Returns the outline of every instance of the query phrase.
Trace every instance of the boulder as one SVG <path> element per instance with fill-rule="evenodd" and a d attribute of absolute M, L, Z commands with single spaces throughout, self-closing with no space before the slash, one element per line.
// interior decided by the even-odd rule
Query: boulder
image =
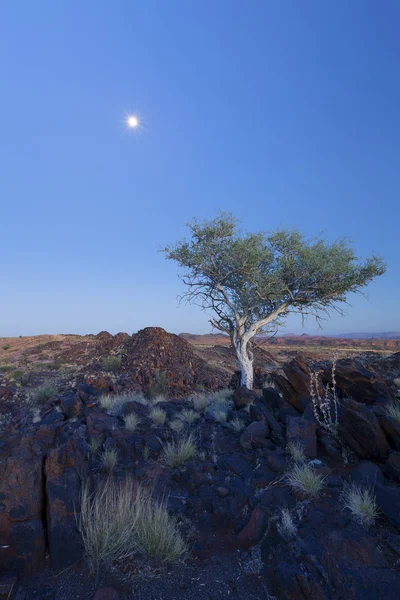
<path fill-rule="evenodd" d="M 76 562 L 82 557 L 83 549 L 81 537 L 77 527 L 77 516 L 79 516 L 81 499 L 81 483 L 87 480 L 89 473 L 87 458 L 89 450 L 86 440 L 86 427 L 82 424 L 64 445 L 49 452 L 45 463 L 47 510 L 47 529 L 51 564 L 53 568 L 58 569 L 64 568 Z"/>
<path fill-rule="evenodd" d="M 386 436 L 390 443 L 396 450 L 400 450 L 400 423 L 392 417 L 386 415 L 383 416 L 379 416 L 378 419 L 379 423 L 385 432 Z"/>
<path fill-rule="evenodd" d="M 257 399 L 257 395 L 251 390 L 243 386 L 241 386 L 234 391 L 233 396 L 233 401 L 237 409 L 241 409 L 254 403 Z"/>
<path fill-rule="evenodd" d="M 39 454 L 20 452 L 22 453 L 10 456 L 0 461 L 0 566 L 7 571 L 13 571 L 21 575 L 25 575 L 35 573 L 43 563 L 45 556 L 45 538 L 42 520 L 42 514 L 44 502 L 43 493 L 43 456 Z"/>
<path fill-rule="evenodd" d="M 239 533 L 237 538 L 239 545 L 243 548 L 248 548 L 258 543 L 263 537 L 268 525 L 268 519 L 266 514 L 261 507 L 257 506 L 252 511 L 249 519 L 247 523 Z"/>
<path fill-rule="evenodd" d="M 264 447 L 265 441 L 269 434 L 269 428 L 266 422 L 264 421 L 255 421 L 246 427 L 242 433 L 240 438 L 240 442 L 241 446 L 245 449 L 249 449 L 253 448 Z"/>
<path fill-rule="evenodd" d="M 390 477 L 395 481 L 400 482 L 400 452 L 391 452 L 388 457 L 386 463 L 386 469 Z"/>
<path fill-rule="evenodd" d="M 384 433 L 374 413 L 366 406 L 350 399 L 345 399 L 340 403 L 339 418 L 339 425 L 338 429 L 339 435 L 349 447 L 360 458 L 369 458 L 384 462 L 389 449 L 389 445 L 387 441 Z"/>
<path fill-rule="evenodd" d="M 300 445 L 304 450 L 305 455 L 309 458 L 315 458 L 317 455 L 317 438 L 316 434 L 317 428 L 317 423 L 313 421 L 304 418 L 305 417 L 289 417 L 287 420 L 286 434 L 288 443 L 295 443 Z"/>
<path fill-rule="evenodd" d="M 393 398 L 390 390 L 388 386 L 378 374 L 374 370 L 363 365 L 361 361 L 354 358 L 338 360 L 336 366 L 335 377 L 337 386 L 345 397 L 349 397 L 358 402 L 367 404 L 384 403 L 390 402 Z M 325 384 L 327 382 L 332 383 L 331 367 L 323 371 L 322 378 Z"/>
<path fill-rule="evenodd" d="M 400 530 L 400 488 L 387 485 L 375 485 L 375 495 L 379 510 L 383 516 L 387 518 L 390 523 Z"/>

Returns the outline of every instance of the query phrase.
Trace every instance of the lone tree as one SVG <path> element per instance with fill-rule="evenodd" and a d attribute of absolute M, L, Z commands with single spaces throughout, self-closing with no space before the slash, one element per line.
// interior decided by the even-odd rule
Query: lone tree
<path fill-rule="evenodd" d="M 330 244 L 321 240 L 307 240 L 298 231 L 279 230 L 270 234 L 260 233 L 242 233 L 238 230 L 237 221 L 230 213 L 221 213 L 214 219 L 200 223 L 195 218 L 189 225 L 192 239 L 180 241 L 176 245 L 163 248 L 167 258 L 175 261 L 186 270 L 181 278 L 188 288 L 182 297 L 214 312 L 214 317 L 209 321 L 214 328 L 229 335 L 241 368 L 241 385 L 253 389 L 253 343 L 256 335 L 273 331 L 290 312 L 316 316 L 317 321 L 332 308 L 343 314 L 340 305 L 346 302 L 346 293 L 359 292 L 375 277 L 385 272 L 385 262 L 379 257 L 373 256 L 362 262 L 356 257 L 351 247 L 342 239 Z"/>

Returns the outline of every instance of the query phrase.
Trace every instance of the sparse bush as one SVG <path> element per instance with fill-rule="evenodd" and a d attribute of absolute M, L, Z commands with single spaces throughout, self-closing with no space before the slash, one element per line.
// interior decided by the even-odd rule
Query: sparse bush
<path fill-rule="evenodd" d="M 116 484 L 110 479 L 92 494 L 85 483 L 82 490 L 81 513 L 77 520 L 84 544 L 86 560 L 92 572 L 98 572 L 100 566 L 109 564 L 117 560 L 123 560 L 137 553 L 144 554 L 166 563 L 174 562 L 184 557 L 188 551 L 187 546 L 180 533 L 176 520 L 167 513 L 164 503 L 155 501 L 149 492 L 140 487 L 135 489 L 133 482 L 129 478 L 122 483 Z"/>
<path fill-rule="evenodd" d="M 285 537 L 290 538 L 295 536 L 297 529 L 294 523 L 291 515 L 289 509 L 285 508 L 281 510 L 281 519 L 277 526 L 280 533 Z"/>
<path fill-rule="evenodd" d="M 230 422 L 235 432 L 239 433 L 243 430 L 244 426 L 244 422 L 237 416 L 235 416 Z"/>
<path fill-rule="evenodd" d="M 137 428 L 140 422 L 140 421 L 139 417 L 133 412 L 124 417 L 125 426 L 128 430 L 132 432 L 136 431 Z"/>
<path fill-rule="evenodd" d="M 205 393 L 200 393 L 195 395 L 191 397 L 191 399 L 194 409 L 199 412 L 202 412 L 207 408 L 209 400 Z"/>
<path fill-rule="evenodd" d="M 122 358 L 119 356 L 115 356 L 111 355 L 113 356 L 106 357 L 101 360 L 101 366 L 104 371 L 111 372 L 115 372 L 121 369 Z"/>
<path fill-rule="evenodd" d="M 324 486 L 324 477 L 320 474 L 310 465 L 302 463 L 304 464 L 295 464 L 292 468 L 286 475 L 286 479 L 293 489 L 311 497 L 315 497 L 319 495 Z"/>
<path fill-rule="evenodd" d="M 394 419 L 398 422 L 400 422 L 400 403 L 391 403 L 385 407 L 385 411 L 387 415 L 388 416 Z"/>
<path fill-rule="evenodd" d="M 111 473 L 117 464 L 118 460 L 118 452 L 116 448 L 108 448 L 102 452 L 101 457 L 101 463 L 104 469 L 109 473 Z"/>
<path fill-rule="evenodd" d="M 297 463 L 303 463 L 307 460 L 306 459 L 304 448 L 299 442 L 295 441 L 288 443 L 286 448 L 288 453 L 289 453 L 293 460 Z"/>
<path fill-rule="evenodd" d="M 24 371 L 20 370 L 15 370 L 13 373 L 13 377 L 17 382 L 21 382 L 22 379 L 24 375 Z"/>
<path fill-rule="evenodd" d="M 167 442 L 163 447 L 163 451 L 161 457 L 161 462 L 165 465 L 171 467 L 180 467 L 193 458 L 197 452 L 197 448 L 193 437 L 190 435 L 177 441 Z"/>
<path fill-rule="evenodd" d="M 357 484 L 353 482 L 353 483 L 345 485 L 343 491 L 341 498 L 344 508 L 348 508 L 358 522 L 367 527 L 374 524 L 375 520 L 379 516 L 379 512 L 375 497 L 373 490 L 367 487 L 361 487 Z"/>
<path fill-rule="evenodd" d="M 166 418 L 166 412 L 162 409 L 158 407 L 156 407 L 151 410 L 150 414 L 150 418 L 152 419 L 154 425 L 157 426 L 162 426 L 165 424 Z"/>
<path fill-rule="evenodd" d="M 10 347 L 10 346 L 11 345 L 7 344 L 2 347 L 3 349 L 3 350 L 7 351 Z"/>
<path fill-rule="evenodd" d="M 189 424 L 193 424 L 199 417 L 198 413 L 194 410 L 190 409 L 185 409 L 180 412 L 179 417 L 181 419 Z"/>
<path fill-rule="evenodd" d="M 157 371 L 154 379 L 148 390 L 148 394 L 150 398 L 154 398 L 158 396 L 165 396 L 167 384 L 167 379 L 165 371 Z"/>
<path fill-rule="evenodd" d="M 184 423 L 181 421 L 183 420 L 175 419 L 169 423 L 170 428 L 174 431 L 178 433 L 181 432 L 184 427 Z"/>
<path fill-rule="evenodd" d="M 52 384 L 47 382 L 39 386 L 33 391 L 32 396 L 33 400 L 37 402 L 49 401 L 54 398 L 57 394 L 57 388 Z"/>
<path fill-rule="evenodd" d="M 8 372 L 13 370 L 14 368 L 14 366 L 12 365 L 1 365 L 0 368 L 0 372 Z"/>

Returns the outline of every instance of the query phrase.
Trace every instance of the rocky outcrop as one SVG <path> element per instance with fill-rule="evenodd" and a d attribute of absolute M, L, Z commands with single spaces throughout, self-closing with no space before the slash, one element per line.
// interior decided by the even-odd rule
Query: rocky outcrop
<path fill-rule="evenodd" d="M 228 386 L 231 376 L 224 371 L 211 367 L 195 354 L 190 344 L 183 338 L 173 334 L 167 333 L 164 329 L 148 327 L 140 331 L 127 341 L 124 346 L 125 350 L 122 361 L 122 372 L 127 374 L 131 383 L 137 383 L 146 390 L 155 382 L 159 373 L 165 373 L 165 393 L 172 397 L 185 397 L 197 387 L 213 390 Z"/>

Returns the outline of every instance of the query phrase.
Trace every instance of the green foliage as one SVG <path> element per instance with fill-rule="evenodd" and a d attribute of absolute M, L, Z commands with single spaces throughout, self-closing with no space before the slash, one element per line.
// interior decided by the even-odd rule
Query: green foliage
<path fill-rule="evenodd" d="M 10 346 L 11 345 L 7 344 L 2 347 L 3 349 L 3 350 L 7 351 L 10 347 Z"/>
<path fill-rule="evenodd" d="M 154 380 L 150 386 L 148 392 L 149 398 L 155 398 L 165 396 L 167 384 L 167 379 L 165 371 L 157 371 Z"/>
<path fill-rule="evenodd" d="M 14 366 L 12 365 L 0 365 L 0 372 L 8 372 L 13 370 L 14 368 Z"/>
<path fill-rule="evenodd" d="M 32 396 L 34 401 L 41 402 L 50 400 L 54 398 L 57 394 L 57 389 L 52 383 L 46 382 L 36 388 L 33 392 Z"/>
<path fill-rule="evenodd" d="M 121 368 L 122 358 L 118 356 L 108 356 L 110 357 L 103 358 L 101 361 L 101 365 L 103 370 L 109 372 L 115 372 L 119 370 Z"/>
<path fill-rule="evenodd" d="M 210 322 L 219 330 L 229 334 L 241 326 L 252 335 L 259 333 L 272 321 L 291 312 L 313 314 L 318 318 L 331 308 L 338 308 L 349 292 L 358 292 L 375 277 L 383 274 L 386 268 L 383 260 L 375 255 L 360 262 L 350 246 L 343 238 L 330 243 L 320 240 L 308 240 L 297 231 L 281 230 L 271 233 L 241 233 L 237 226 L 237 221 L 230 213 L 220 213 L 215 219 L 200 223 L 195 219 L 188 225 L 191 235 L 190 241 L 184 240 L 164 249 L 167 258 L 176 261 L 185 271 L 182 278 L 188 289 L 185 297 L 206 309 L 214 310 L 216 317 Z"/>

